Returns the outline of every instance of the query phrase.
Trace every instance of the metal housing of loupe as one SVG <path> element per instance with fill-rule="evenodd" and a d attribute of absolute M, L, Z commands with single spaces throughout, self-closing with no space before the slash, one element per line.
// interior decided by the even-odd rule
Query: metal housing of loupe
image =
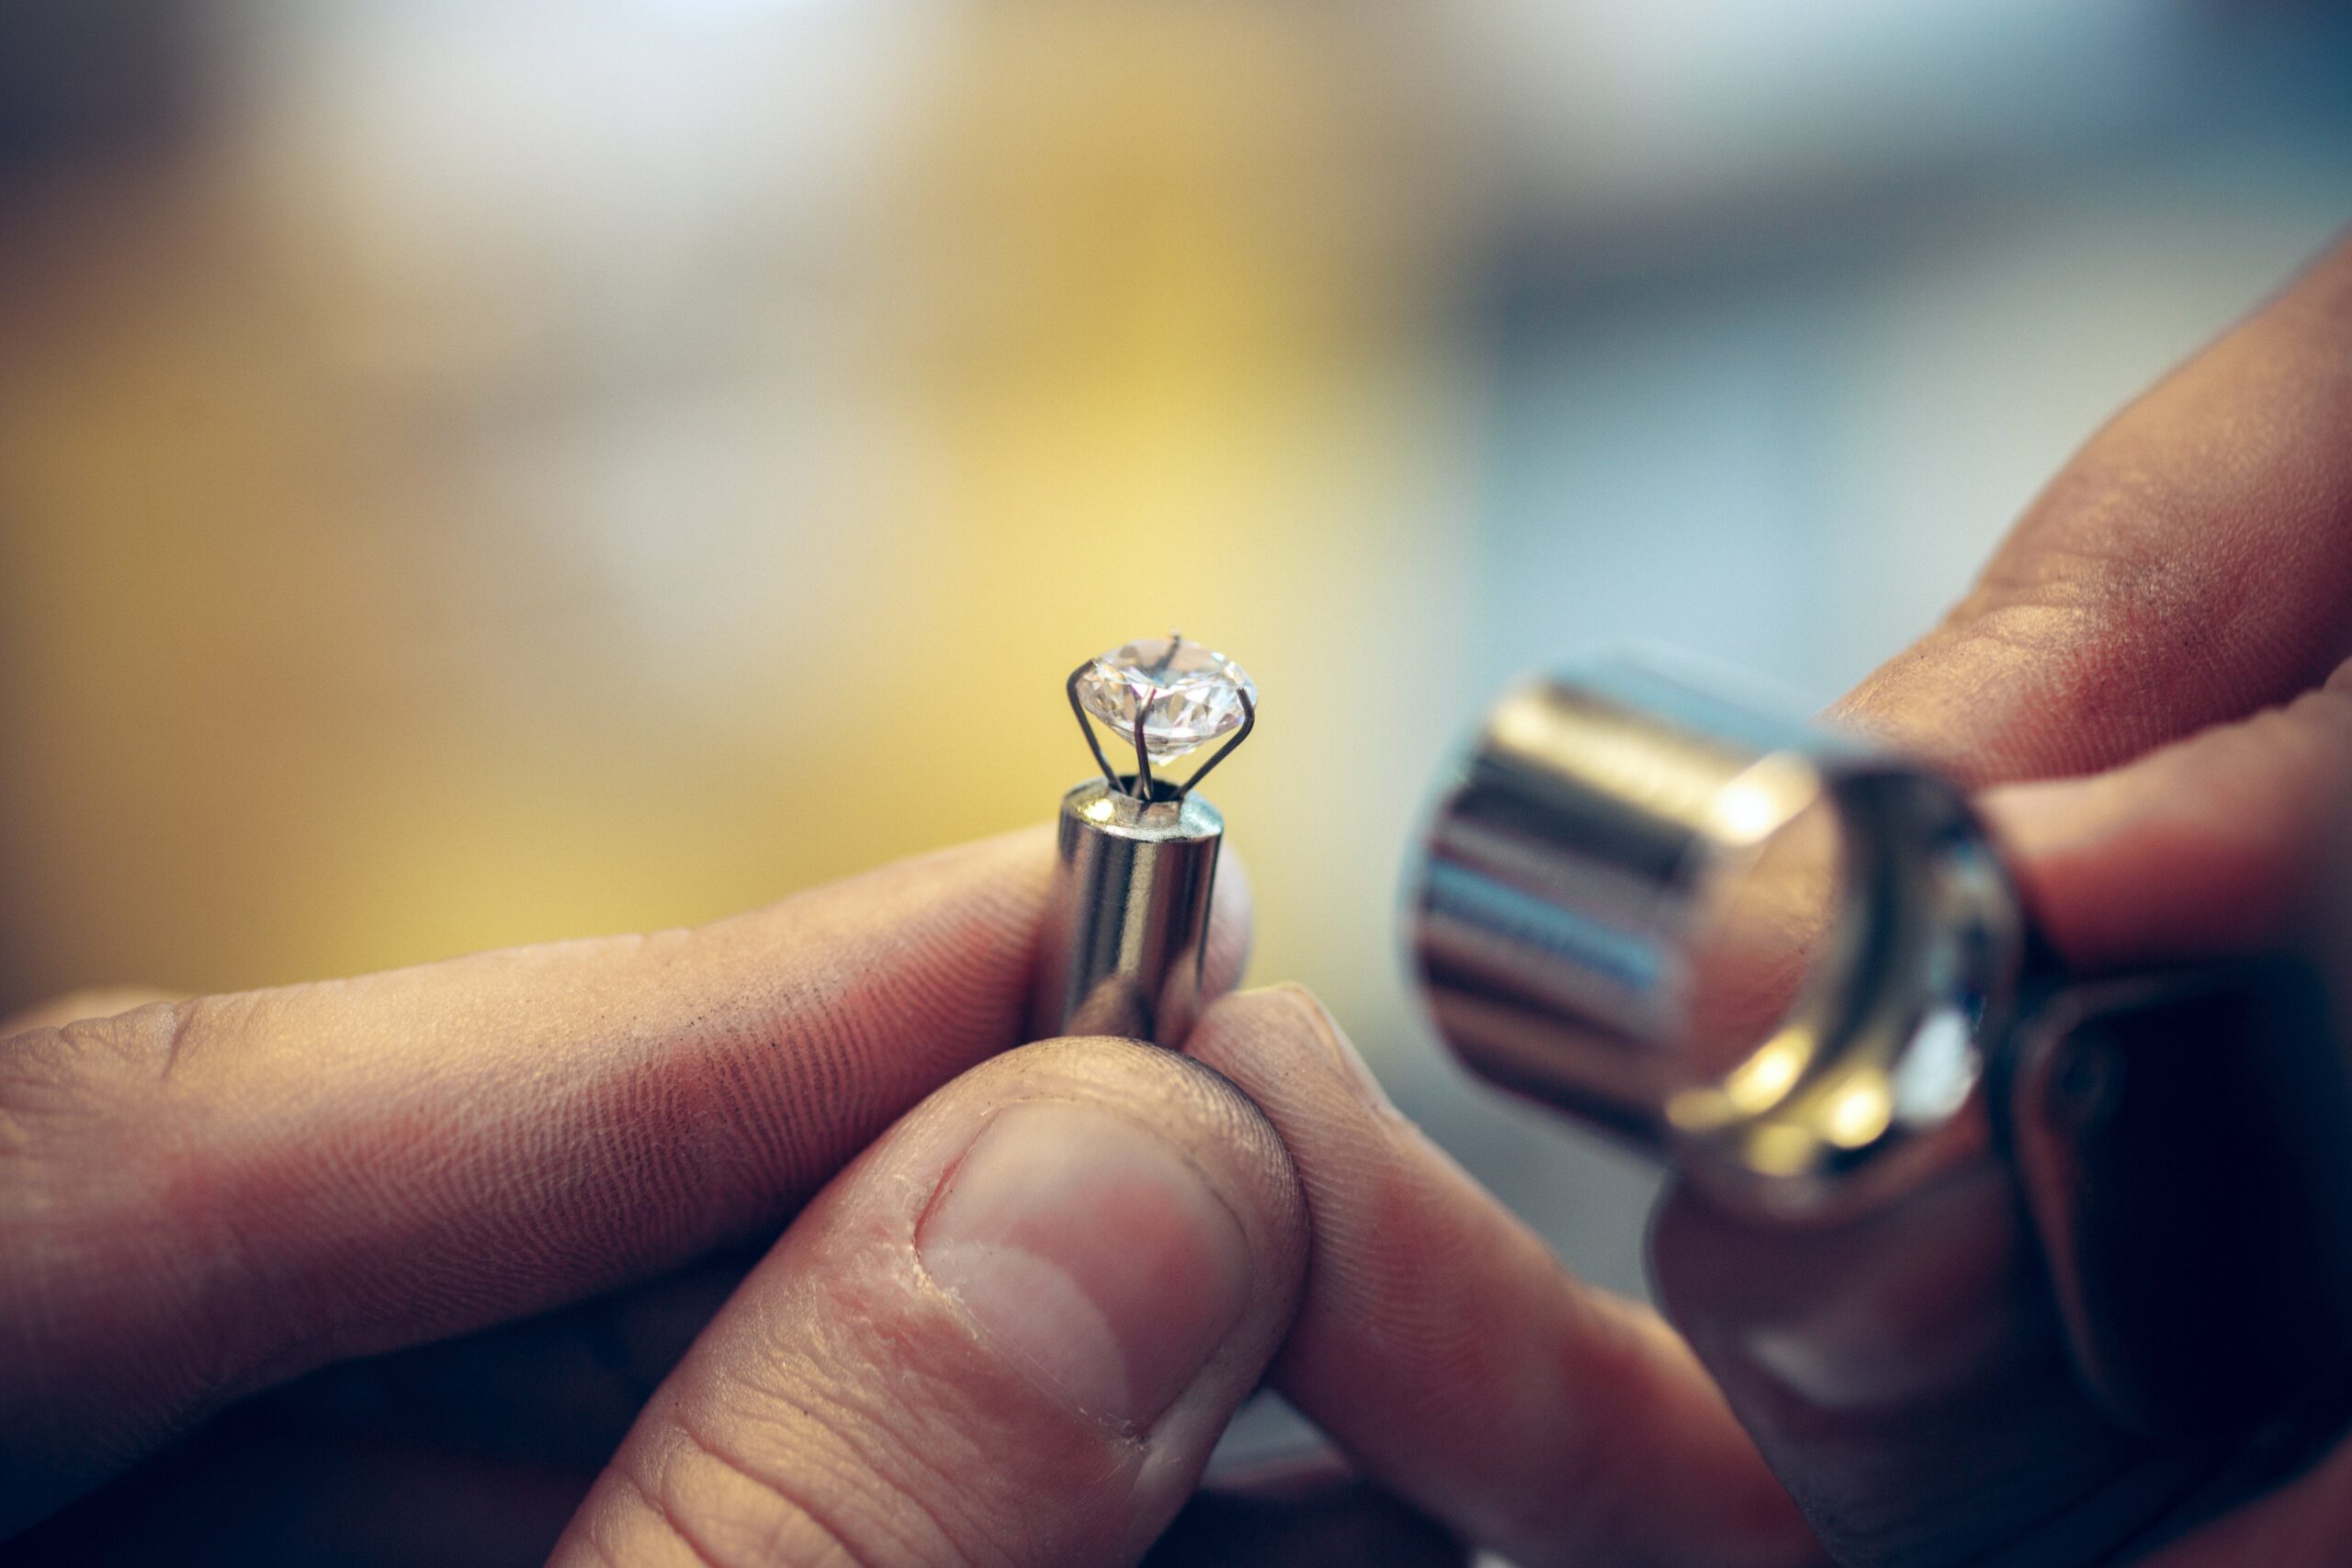
<path fill-rule="evenodd" d="M 1849 739 L 1772 718 L 1652 665 L 1611 660 L 1522 682 L 1500 700 L 1436 810 L 1411 903 L 1412 942 L 1434 1021 L 1474 1070 L 1656 1152 L 1726 1201 L 1788 1218 L 1847 1213 L 1984 1146 L 1984 1079 L 2017 1008 L 2028 938 L 2018 898 L 1972 809 L 1944 779 Z M 1720 881 L 1808 813 L 1826 810 L 1835 825 L 1839 871 L 1826 921 L 1784 1009 L 1734 1061 L 1702 1063 L 1689 1044 L 1695 949 Z"/>
<path fill-rule="evenodd" d="M 1687 676 L 1620 659 L 1522 682 L 1498 703 L 1436 809 L 1409 902 L 1411 941 L 1438 1030 L 1472 1069 L 1647 1150 L 1725 1213 L 1766 1224 L 1887 1235 L 1937 1209 L 1905 1204 L 1996 1172 L 2000 1193 L 1951 1245 L 1991 1258 L 2030 1250 L 2081 1389 L 2117 1430 L 2239 1459 L 2206 1500 L 2242 1495 L 2289 1473 L 2352 1425 L 2352 1060 L 2325 978 L 2304 955 L 2280 951 L 2088 981 L 2067 975 L 2038 936 L 1986 831 L 1951 782 L 1853 738 L 1772 717 Z M 1691 1042 L 1695 964 L 1721 886 L 1809 814 L 1837 846 L 1835 892 L 1804 942 L 1801 975 L 1732 1052 L 1705 1055 Z"/>

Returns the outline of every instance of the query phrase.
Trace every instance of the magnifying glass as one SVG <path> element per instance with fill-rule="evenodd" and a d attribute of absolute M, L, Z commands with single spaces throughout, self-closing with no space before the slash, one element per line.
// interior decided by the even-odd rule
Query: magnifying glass
<path fill-rule="evenodd" d="M 1702 1358 L 1731 1345 L 1750 1363 L 1719 1381 L 1775 1464 L 1798 1457 L 1802 1430 L 1905 1432 L 1883 1362 L 1910 1314 L 1951 1341 L 1968 1325 L 2049 1321 L 2088 1423 L 2120 1456 L 2175 1455 L 2179 1480 L 2125 1506 L 2053 1562 L 2090 1562 L 2147 1534 L 2155 1513 L 2178 1520 L 2276 1481 L 2345 1429 L 2352 1380 L 2352 1080 L 2319 976 L 2293 954 L 2097 980 L 2067 973 L 2042 941 L 1998 844 L 1959 788 L 1928 768 L 1852 737 L 1783 717 L 1691 666 L 1649 658 L 1600 660 L 1518 682 L 1498 701 L 1444 788 L 1410 878 L 1408 936 L 1437 1031 L 1473 1070 L 1642 1150 L 1668 1166 L 1684 1222 L 1655 1233 L 1653 1268 L 1664 1280 L 1706 1278 L 1702 1314 L 1736 1319 L 1800 1297 L 1807 1314 L 1747 1335 L 1693 1333 Z M 1798 1494 L 1834 1545 L 1838 1500 Z M 1939 1260 L 2015 1257 L 2017 1267 L 1971 1271 Z M 1689 1252 L 1739 1258 L 1736 1278 Z M 1998 1417 L 1998 1382 L 1975 1393 Z"/>

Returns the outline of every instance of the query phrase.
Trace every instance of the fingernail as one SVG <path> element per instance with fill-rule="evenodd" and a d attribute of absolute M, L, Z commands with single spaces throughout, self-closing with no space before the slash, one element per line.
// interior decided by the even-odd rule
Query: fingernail
<path fill-rule="evenodd" d="M 931 1278 L 957 1299 L 990 1343 L 1046 1388 L 1095 1418 L 1129 1431 L 1148 1425 L 1193 1382 L 1248 1307 L 1252 1274 L 1249 1245 L 1233 1213 L 1183 1154 L 1138 1122 L 1094 1106 L 1069 1101 L 1030 1101 L 997 1112 L 948 1178 L 918 1227 L 917 1251 Z"/>

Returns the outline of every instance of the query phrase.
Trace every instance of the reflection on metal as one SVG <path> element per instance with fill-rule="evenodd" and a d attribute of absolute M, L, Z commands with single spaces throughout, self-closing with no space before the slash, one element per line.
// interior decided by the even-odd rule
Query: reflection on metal
<path fill-rule="evenodd" d="M 1202 970 L 1224 821 L 1214 807 L 1198 795 L 1145 802 L 1134 797 L 1129 781 L 1096 779 L 1076 787 L 1064 797 L 1059 818 L 1057 865 L 1043 931 L 1031 1015 L 1033 1035 L 1110 1034 L 1177 1045 L 1189 1032 L 1201 1005 Z"/>
<path fill-rule="evenodd" d="M 1414 943 L 1432 1010 L 1448 1041 L 1478 1071 L 1667 1154 L 1718 1190 L 1787 1213 L 1866 1198 L 1984 1144 L 1985 1119 L 1973 1102 L 1987 1047 L 2008 1024 L 2025 951 L 2024 924 L 2013 889 L 1960 794 L 1941 779 L 1845 739 L 1771 720 L 1648 668 L 1615 661 L 1527 682 L 1505 695 L 1437 813 L 1413 899 Z M 1738 906 L 1760 864 L 1816 829 L 1815 864 L 1781 853 L 1782 875 L 1767 915 Z M 1750 1014 L 1734 1043 L 1707 1043 L 1725 1007 Z"/>

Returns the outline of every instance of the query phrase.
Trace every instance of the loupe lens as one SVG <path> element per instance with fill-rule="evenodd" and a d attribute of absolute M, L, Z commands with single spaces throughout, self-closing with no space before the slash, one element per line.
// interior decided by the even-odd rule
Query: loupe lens
<path fill-rule="evenodd" d="M 1434 1020 L 1452 1046 L 1478 1072 L 1792 1210 L 1815 1204 L 1866 1164 L 1878 1167 L 1960 1124 L 2007 1012 L 2022 953 L 2022 923 L 2013 891 L 1966 803 L 1946 781 L 1844 738 L 1782 719 L 1651 665 L 1615 660 L 1521 683 L 1500 700 L 1434 817 L 1412 904 L 1413 943 Z"/>

